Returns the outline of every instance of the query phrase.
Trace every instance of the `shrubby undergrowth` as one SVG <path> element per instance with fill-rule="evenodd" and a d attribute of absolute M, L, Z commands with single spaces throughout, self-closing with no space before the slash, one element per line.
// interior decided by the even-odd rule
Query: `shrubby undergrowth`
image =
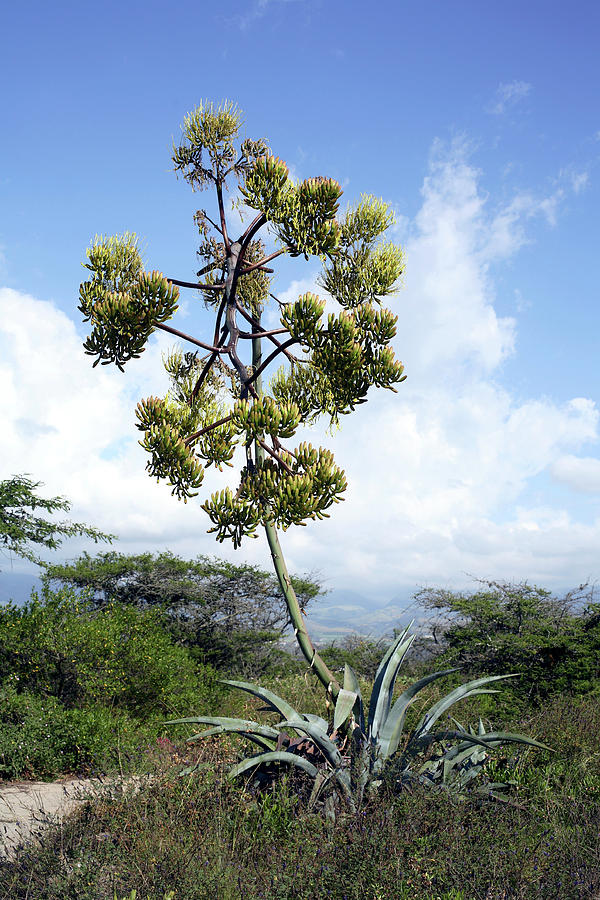
<path fill-rule="evenodd" d="M 600 891 L 600 708 L 590 697 L 570 701 L 557 697 L 527 720 L 506 722 L 507 727 L 532 733 L 540 740 L 557 745 L 557 753 L 550 757 L 534 749 L 525 749 L 510 769 L 517 781 L 513 804 L 462 803 L 446 795 L 433 796 L 416 789 L 367 806 L 359 816 L 340 817 L 332 827 L 321 817 L 307 812 L 291 775 L 260 797 L 226 781 L 223 774 L 232 762 L 231 750 L 210 742 L 201 748 L 203 766 L 190 778 L 178 778 L 180 764 L 156 771 L 156 781 L 135 794 L 87 805 L 59 831 L 47 833 L 41 848 L 23 851 L 16 861 L 0 869 L 0 895 L 21 900 L 34 896 L 42 900 L 128 898 L 134 889 L 138 898 L 161 898 L 172 890 L 175 900 L 272 900 L 388 900 L 585 900 L 597 897 Z M 474 716 L 479 698 L 466 701 L 465 717 Z"/>
<path fill-rule="evenodd" d="M 186 712 L 192 703 L 194 708 L 215 707 L 220 691 L 214 669 L 194 662 L 186 649 L 176 645 L 164 626 L 158 610 L 143 611 L 112 602 L 99 610 L 69 588 L 53 592 L 46 588 L 22 607 L 10 604 L 0 608 L 0 777 L 48 778 L 64 773 L 80 773 L 133 762 L 137 745 L 164 731 L 162 723 L 166 716 Z"/>
<path fill-rule="evenodd" d="M 175 646 L 156 615 L 110 605 L 94 612 L 71 593 L 46 591 L 20 610 L 12 606 L 0 611 L 0 778 L 49 777 L 68 772 L 90 772 L 147 767 L 156 779 L 136 795 L 88 805 L 58 832 L 48 832 L 40 848 L 23 849 L 14 861 L 0 867 L 0 897 L 82 898 L 157 898 L 173 893 L 172 900 L 207 898 L 318 898 L 377 900 L 388 897 L 427 900 L 513 900 L 597 897 L 600 890 L 600 705 L 594 695 L 558 694 L 535 709 L 510 701 L 510 680 L 501 694 L 467 699 L 459 714 L 467 722 L 482 716 L 487 727 L 523 732 L 555 748 L 552 755 L 530 748 L 509 747 L 486 764 L 491 781 L 514 781 L 509 804 L 461 803 L 443 794 L 428 798 L 417 788 L 367 803 L 358 816 L 342 815 L 333 826 L 305 808 L 305 793 L 289 774 L 261 795 L 227 782 L 224 774 L 237 760 L 235 743 L 209 739 L 206 747 L 184 745 L 183 736 L 163 729 L 164 715 L 190 711 L 255 718 L 257 698 L 220 694 L 214 670 L 195 667 L 186 650 Z M 325 697 L 315 680 L 290 670 L 282 677 L 276 664 L 264 684 L 297 706 L 328 718 Z M 407 713 L 407 729 L 448 690 L 434 683 Z M 418 667 L 397 683 L 400 693 L 419 675 Z M 181 767 L 199 761 L 195 775 L 180 779 Z M 357 669 L 369 667 L 368 645 L 363 667 L 355 646 L 350 647 Z"/>

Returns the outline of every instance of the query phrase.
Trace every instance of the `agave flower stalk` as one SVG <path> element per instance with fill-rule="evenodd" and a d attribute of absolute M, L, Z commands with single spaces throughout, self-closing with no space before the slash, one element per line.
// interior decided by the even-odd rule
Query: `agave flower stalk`
<path fill-rule="evenodd" d="M 311 642 L 279 542 L 278 530 L 328 517 L 331 507 L 342 500 L 347 484 L 330 451 L 304 442 L 294 447 L 288 445 L 298 429 L 325 415 L 333 425 L 365 401 L 371 387 L 395 390 L 406 376 L 390 345 L 396 333 L 396 316 L 382 306 L 382 299 L 394 292 L 404 268 L 402 249 L 383 239 L 394 215 L 384 202 L 368 195 L 338 218 L 341 189 L 335 179 L 320 177 L 293 183 L 287 165 L 271 153 L 265 140 L 237 142 L 243 119 L 235 104 L 201 104 L 184 119 L 182 141 L 172 149 L 174 168 L 196 190 L 215 188 L 217 213 L 211 217 L 205 209 L 196 212 L 201 265 L 195 282 L 144 270 L 136 235 L 97 237 L 87 254 L 88 279 L 80 285 L 80 311 L 92 330 L 83 347 L 98 362 L 123 368 L 143 353 L 149 337 L 160 329 L 190 345 L 188 353 L 177 347 L 164 360 L 171 387 L 165 397 L 140 400 L 136 413 L 150 476 L 168 481 L 174 495 L 185 502 L 199 493 L 207 467 L 231 466 L 237 447 L 245 456 L 237 486 L 216 492 L 202 504 L 218 541 L 231 540 L 236 548 L 263 525 L 297 640 L 305 658 L 334 700 L 341 688 Z M 286 305 L 271 292 L 271 263 L 282 255 L 320 259 L 324 267 L 318 282 L 339 309 L 325 316 L 326 299 L 309 292 Z M 196 291 L 214 316 L 212 334 L 197 337 L 166 324 L 177 311 L 180 289 Z M 229 181 L 237 182 L 237 200 L 253 218 L 235 239 L 223 200 Z M 260 313 L 273 299 L 278 306 L 281 327 L 264 329 Z M 275 364 L 266 388 L 262 377 Z M 262 356 L 265 341 L 270 352 Z"/>

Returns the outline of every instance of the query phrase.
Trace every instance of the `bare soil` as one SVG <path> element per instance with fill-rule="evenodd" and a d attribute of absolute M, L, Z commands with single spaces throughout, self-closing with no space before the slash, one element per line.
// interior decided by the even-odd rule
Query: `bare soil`
<path fill-rule="evenodd" d="M 55 782 L 29 782 L 25 781 L 0 783 L 0 859 L 14 856 L 21 846 L 37 839 L 50 824 L 59 824 L 80 805 L 92 796 L 105 795 L 115 789 L 122 790 L 125 785 L 142 779 L 127 779 L 76 778 L 72 777 Z"/>

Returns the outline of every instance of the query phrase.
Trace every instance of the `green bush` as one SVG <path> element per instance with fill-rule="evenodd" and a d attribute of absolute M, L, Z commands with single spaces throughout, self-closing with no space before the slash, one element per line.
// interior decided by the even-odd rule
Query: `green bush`
<path fill-rule="evenodd" d="M 111 602 L 99 610 L 70 588 L 52 592 L 46 586 L 39 597 L 34 591 L 31 601 L 20 608 L 11 603 L 0 609 L 0 683 L 40 696 L 55 698 L 67 708 L 101 706 L 125 710 L 139 718 L 170 715 L 213 706 L 218 698 L 217 676 L 211 666 L 195 665 L 187 650 L 174 644 L 163 623 L 159 610 L 141 610 Z"/>
<path fill-rule="evenodd" d="M 333 672 L 343 674 L 346 663 L 350 666 L 357 675 L 369 681 L 373 681 L 381 659 L 385 651 L 391 642 L 384 638 L 377 640 L 363 637 L 357 634 L 351 634 L 343 638 L 340 643 L 333 642 L 319 649 L 320 655 Z"/>
<path fill-rule="evenodd" d="M 521 677 L 508 685 L 508 689 L 525 704 L 538 703 L 547 697 L 558 694 L 583 695 L 600 688 L 600 604 L 596 603 L 594 589 L 584 585 L 560 598 L 541 588 L 524 582 L 518 583 L 482 581 L 480 590 L 468 594 L 439 589 L 423 589 L 415 597 L 424 607 L 438 612 L 438 620 L 429 625 L 435 636 L 435 642 L 427 648 L 436 655 L 436 666 L 461 666 L 463 673 L 505 674 L 516 671 Z"/>
<path fill-rule="evenodd" d="M 83 710 L 68 710 L 54 697 L 41 698 L 28 692 L 19 693 L 12 687 L 5 687 L 0 690 L 0 777 L 4 779 L 53 777 L 66 772 L 81 774 L 87 773 L 105 764 L 107 752 L 115 743 L 116 720 L 113 714 L 105 708 L 95 708 Z"/>

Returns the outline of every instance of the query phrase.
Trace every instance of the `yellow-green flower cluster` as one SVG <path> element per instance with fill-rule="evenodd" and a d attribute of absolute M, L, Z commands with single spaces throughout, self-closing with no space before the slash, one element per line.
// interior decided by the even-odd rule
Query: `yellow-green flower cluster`
<path fill-rule="evenodd" d="M 257 466 L 244 468 L 240 488 L 235 497 L 229 489 L 216 493 L 202 507 L 210 517 L 217 540 L 222 541 L 231 537 L 235 547 L 239 546 L 244 536 L 253 536 L 259 524 L 272 523 L 285 530 L 291 525 L 305 525 L 307 519 L 321 519 L 327 517 L 326 509 L 341 500 L 347 484 L 344 472 L 336 466 L 331 452 L 322 448 L 317 449 L 306 443 L 301 443 L 293 454 L 283 451 L 281 457 L 287 469 L 272 459 L 266 459 Z"/>
<path fill-rule="evenodd" d="M 340 238 L 340 228 L 335 219 L 342 191 L 340 185 L 333 179 L 320 177 L 308 179 L 296 185 L 290 184 L 287 164 L 275 157 L 267 155 L 258 159 L 247 173 L 241 192 L 247 205 L 264 213 L 266 219 L 276 225 L 276 233 L 292 256 L 304 255 L 307 260 L 311 255 L 326 256 L 335 250 Z"/>
<path fill-rule="evenodd" d="M 202 509 L 206 512 L 214 526 L 208 529 L 208 533 L 216 533 L 216 538 L 220 543 L 227 539 L 231 539 L 235 548 L 239 547 L 244 536 L 256 537 L 255 532 L 260 522 L 260 510 L 251 503 L 245 502 L 234 497 L 230 489 L 226 489 L 212 495 L 209 500 L 202 504 Z"/>
<path fill-rule="evenodd" d="M 122 370 L 125 362 L 132 358 L 137 358 L 144 350 L 145 345 L 156 324 L 165 322 L 176 312 L 179 293 L 178 288 L 170 283 L 161 273 L 155 271 L 141 274 L 128 290 L 119 291 L 107 290 L 99 278 L 94 278 L 80 285 L 80 310 L 86 319 L 92 322 L 92 332 L 83 345 L 87 354 L 98 356 L 93 365 L 114 363 Z"/>
<path fill-rule="evenodd" d="M 232 422 L 238 433 L 245 433 L 247 442 L 267 435 L 284 439 L 293 436 L 300 421 L 300 412 L 296 403 L 290 402 L 279 404 L 267 396 L 262 396 L 251 403 L 247 400 L 240 400 L 235 403 L 232 415 Z"/>
<path fill-rule="evenodd" d="M 186 502 L 188 498 L 196 495 L 204 477 L 204 470 L 190 447 L 182 438 L 176 423 L 172 421 L 166 401 L 160 398 L 151 397 L 138 403 L 136 411 L 138 422 L 137 427 L 144 432 L 144 438 L 138 443 L 151 455 L 146 464 L 146 469 L 152 477 L 166 479 L 172 488 L 172 493 Z"/>

